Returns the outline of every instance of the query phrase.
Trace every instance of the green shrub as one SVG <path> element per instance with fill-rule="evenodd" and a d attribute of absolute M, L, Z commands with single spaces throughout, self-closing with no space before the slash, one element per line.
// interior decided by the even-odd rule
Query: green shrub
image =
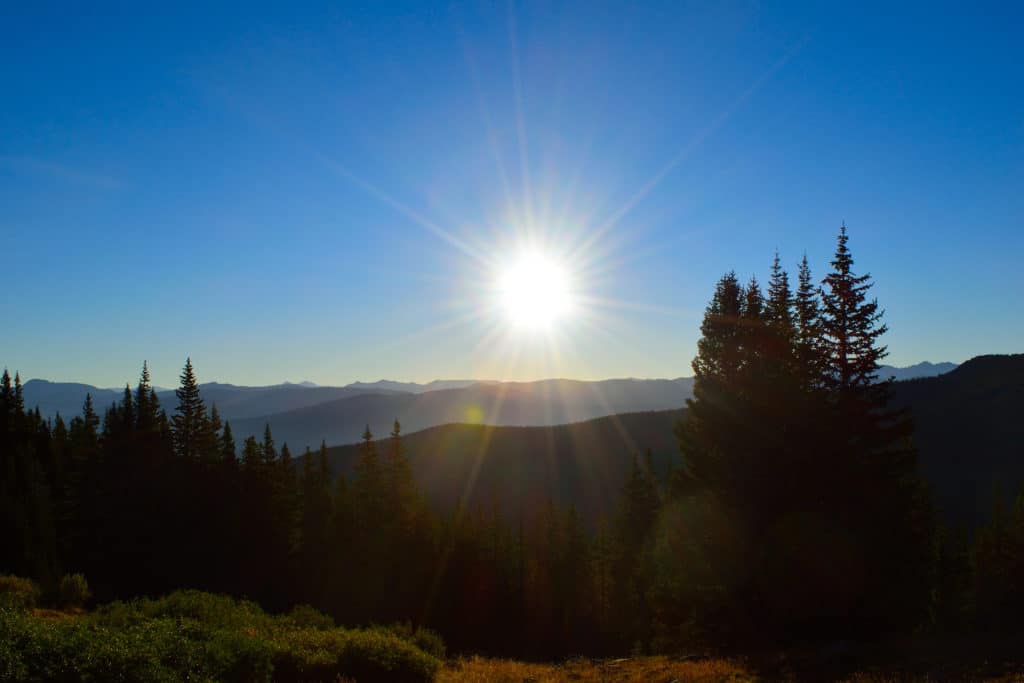
<path fill-rule="evenodd" d="M 427 653 L 443 661 L 446 655 L 446 649 L 442 637 L 435 631 L 421 627 L 414 630 L 410 622 L 399 622 L 384 628 L 384 630 L 412 644 Z"/>
<path fill-rule="evenodd" d="M 91 629 L 78 620 L 41 620 L 26 613 L 0 612 L 0 641 L 9 646 L 9 660 L 0 663 L 0 680 L 35 681 L 63 680 L 72 681 L 99 680 L 142 681 L 175 681 L 174 671 L 161 664 L 156 652 L 159 644 L 153 633 L 148 632 L 144 634 Z"/>
<path fill-rule="evenodd" d="M 82 574 L 76 573 L 77 574 L 65 575 L 61 580 L 58 587 L 58 596 L 61 607 L 83 607 L 92 596 L 85 578 Z"/>
<path fill-rule="evenodd" d="M 298 605 L 291 610 L 288 614 L 281 618 L 283 622 L 288 625 L 300 628 L 312 628 L 322 630 L 334 629 L 335 625 L 333 618 L 320 612 L 314 608 L 308 605 Z"/>
<path fill-rule="evenodd" d="M 122 626 L 148 619 L 164 618 L 191 619 L 210 627 L 240 630 L 269 630 L 275 622 L 257 604 L 244 600 L 237 600 L 227 596 L 211 594 L 196 590 L 180 590 L 158 599 L 141 599 L 128 602 L 116 601 L 100 608 L 93 614 L 98 623 L 114 626 Z"/>
<path fill-rule="evenodd" d="M 270 681 L 272 666 L 271 649 L 268 643 L 240 632 L 208 628 L 192 620 L 150 619 L 119 628 L 108 628 L 86 619 L 43 620 L 22 612 L 0 611 L 0 681 L 178 681 L 183 680 L 204 681 L 247 682 Z"/>
<path fill-rule="evenodd" d="M 229 682 L 292 681 L 333 681 L 345 677 L 365 683 L 390 680 L 399 683 L 431 682 L 441 665 L 440 659 L 415 645 L 421 641 L 435 653 L 444 651 L 439 639 L 428 631 L 413 633 L 411 628 L 352 630 L 331 627 L 330 620 L 308 606 L 297 608 L 287 615 L 272 618 L 252 603 L 194 591 L 179 591 L 163 598 L 110 603 L 90 615 L 43 618 L 24 610 L 0 609 L 0 681 L 224 681 Z"/>
<path fill-rule="evenodd" d="M 35 607 L 40 597 L 40 589 L 32 580 L 10 575 L 0 575 L 0 608 L 25 609 L 31 609 Z"/>
<path fill-rule="evenodd" d="M 292 629 L 277 632 L 274 636 L 274 680 L 292 682 L 315 680 L 334 680 L 338 678 L 351 678 L 364 683 L 391 681 L 398 683 L 419 683 L 432 681 L 441 665 L 439 660 L 383 629 L 359 630 L 341 630 Z"/>
<path fill-rule="evenodd" d="M 416 647 L 392 634 L 386 634 L 376 630 L 355 630 L 349 632 L 345 650 L 341 654 L 339 675 L 356 679 L 362 683 L 373 681 L 390 681 L 414 683 L 433 680 L 441 665 L 441 661 Z"/>

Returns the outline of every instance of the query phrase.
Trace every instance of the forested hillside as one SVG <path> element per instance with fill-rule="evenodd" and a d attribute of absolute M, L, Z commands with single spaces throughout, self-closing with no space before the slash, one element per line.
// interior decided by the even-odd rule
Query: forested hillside
<path fill-rule="evenodd" d="M 531 510 L 552 500 L 559 507 L 575 506 L 586 524 L 595 529 L 601 518 L 613 516 L 621 488 L 629 473 L 634 456 L 639 456 L 648 467 L 646 453 L 650 453 L 650 471 L 662 483 L 681 462 L 673 429 L 685 413 L 684 409 L 619 415 L 571 424 L 546 427 L 500 427 L 464 424 L 445 425 L 407 434 L 404 438 L 412 471 L 428 500 L 439 509 L 452 509 L 461 504 L 487 507 L 495 505 L 506 515 L 517 517 L 520 510 Z M 329 448 L 332 470 L 345 476 L 353 476 L 361 448 L 360 444 Z"/>
<path fill-rule="evenodd" d="M 937 377 L 898 382 L 894 387 L 894 404 L 909 409 L 916 423 L 914 437 L 925 477 L 933 486 L 940 512 L 950 521 L 976 525 L 991 516 L 994 493 L 999 492 L 1008 502 L 1016 495 L 1024 481 L 1024 354 L 995 356 L 982 356 L 969 360 L 952 372 Z"/>
<path fill-rule="evenodd" d="M 686 410 L 671 410 L 617 415 L 584 422 L 548 427 L 497 427 L 454 423 L 407 434 L 412 469 L 430 502 L 448 510 L 464 499 L 473 504 L 498 503 L 507 514 L 550 498 L 562 505 L 575 504 L 589 526 L 614 510 L 616 492 L 627 473 L 632 455 L 650 452 L 653 472 L 663 481 L 670 470 L 681 466 L 678 443 L 671 432 Z M 1024 414 L 1024 355 L 977 357 L 947 375 L 894 383 L 892 405 L 910 410 L 914 420 L 914 439 L 925 478 L 931 485 L 941 517 L 951 524 L 979 525 L 992 513 L 993 495 L 998 488 L 1008 497 L 1016 493 L 1024 482 L 1024 421 L 1016 417 Z M 358 444 L 329 448 L 334 471 L 351 475 L 359 452 Z"/>
<path fill-rule="evenodd" d="M 83 573 L 99 600 L 166 593 L 185 586 L 254 599 L 275 613 L 304 602 L 324 610 L 344 626 L 402 622 L 437 629 L 454 650 L 556 658 L 582 653 L 672 652 L 828 641 L 977 628 L 1018 632 L 1024 562 L 1024 496 L 1010 507 L 995 504 L 988 522 L 969 536 L 943 527 L 935 513 L 934 489 L 921 475 L 932 467 L 914 443 L 948 442 L 1003 476 L 1019 445 L 1003 426 L 1019 412 L 1021 357 L 976 359 L 950 375 L 896 386 L 877 380 L 885 326 L 868 277 L 855 274 L 844 228 L 829 272 L 818 289 L 804 260 L 794 292 L 776 257 L 766 289 L 728 273 L 719 280 L 704 317 L 694 365 L 694 397 L 681 412 L 648 412 L 538 430 L 455 424 L 406 437 L 397 420 L 381 442 L 367 429 L 358 448 L 295 452 L 270 428 L 236 441 L 232 424 L 206 402 L 190 359 L 185 364 L 172 406 L 159 401 L 144 364 L 139 381 L 101 414 L 88 395 L 80 415 L 49 420 L 26 404 L 20 378 L 3 372 L 0 402 L 0 571 L 34 578 L 52 594 L 64 573 Z M 978 423 L 943 431 L 963 415 Z"/>

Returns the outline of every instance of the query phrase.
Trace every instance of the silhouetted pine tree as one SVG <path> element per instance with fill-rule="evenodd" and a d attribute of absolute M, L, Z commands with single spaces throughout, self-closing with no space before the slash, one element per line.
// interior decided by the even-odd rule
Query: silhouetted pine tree
<path fill-rule="evenodd" d="M 223 445 L 221 441 L 221 432 L 223 425 L 216 404 L 212 404 L 207 417 L 203 422 L 203 429 L 200 439 L 200 459 L 205 463 L 216 463 L 220 461 L 223 454 Z"/>
<path fill-rule="evenodd" d="M 970 589 L 970 625 L 978 630 L 1013 632 L 1020 631 L 1020 613 L 1024 606 L 1024 585 L 1021 580 L 1024 575 L 1024 491 L 1018 494 L 1012 505 L 1008 508 L 999 487 L 995 487 L 993 508 L 988 523 L 977 531 L 970 557 L 974 569 Z"/>
<path fill-rule="evenodd" d="M 834 513 L 854 535 L 864 565 L 865 587 L 856 615 L 849 615 L 851 625 L 859 618 L 865 630 L 907 629 L 926 617 L 932 584 L 934 526 L 929 496 L 917 470 L 916 450 L 912 442 L 913 426 L 907 414 L 889 408 L 890 382 L 877 382 L 879 363 L 887 350 L 876 342 L 888 328 L 881 322 L 882 312 L 876 300 L 867 298 L 872 284 L 869 275 L 855 275 L 845 226 L 840 229 L 831 271 L 825 278 L 820 329 L 824 363 L 823 385 L 829 390 L 832 415 L 828 421 L 828 476 L 833 489 Z"/>
<path fill-rule="evenodd" d="M 302 461 L 301 491 L 300 544 L 298 555 L 298 565 L 301 578 L 300 585 L 305 596 L 304 600 L 310 604 L 323 604 L 326 597 L 326 582 L 328 566 L 328 539 L 331 504 L 329 482 L 322 477 L 316 456 L 307 445 Z"/>
<path fill-rule="evenodd" d="M 801 382 L 806 391 L 820 386 L 824 371 L 821 353 L 821 329 L 819 293 L 814 284 L 809 264 L 805 253 L 800 264 L 798 279 L 798 287 L 794 300 L 794 313 L 795 331 L 794 350 L 797 362 L 796 366 L 801 378 Z"/>
<path fill-rule="evenodd" d="M 789 283 L 788 275 L 782 267 L 778 252 L 776 252 L 772 263 L 767 298 L 765 306 L 765 321 L 775 334 L 790 343 L 794 331 L 793 310 L 794 302 Z"/>
<path fill-rule="evenodd" d="M 326 603 L 331 614 L 341 623 L 352 623 L 356 616 L 353 609 L 352 593 L 363 589 L 354 583 L 355 574 L 350 558 L 354 557 L 354 528 L 353 501 L 344 474 L 339 474 L 335 481 L 331 504 L 331 513 L 328 530 L 328 580 L 326 589 L 327 595 Z M 321 448 L 321 453 L 325 453 L 326 449 L 325 443 Z"/>
<path fill-rule="evenodd" d="M 179 457 L 189 459 L 198 459 L 200 455 L 204 432 L 206 428 L 206 413 L 190 358 L 188 358 L 180 377 L 180 386 L 175 391 L 178 404 L 173 420 L 173 430 L 176 452 Z"/>
<path fill-rule="evenodd" d="M 619 647 L 647 646 L 651 635 L 651 609 L 647 599 L 647 585 L 651 578 L 650 544 L 660 504 L 658 492 L 649 468 L 643 466 L 634 453 L 630 473 L 624 485 L 616 518 L 614 522 L 613 610 L 622 625 L 620 633 L 629 636 L 631 642 L 618 642 Z"/>
<path fill-rule="evenodd" d="M 962 528 L 951 528 L 942 526 L 937 533 L 937 543 L 936 574 L 933 625 L 940 633 L 962 633 L 971 626 L 971 601 L 972 579 L 971 547 L 967 530 Z"/>
<path fill-rule="evenodd" d="M 221 462 L 236 464 L 238 462 L 235 442 L 229 421 L 225 421 L 220 441 Z"/>
<path fill-rule="evenodd" d="M 49 456 L 43 451 L 48 448 L 48 438 L 42 438 L 45 425 L 37 414 L 25 412 L 20 376 L 16 372 L 13 388 L 6 368 L 0 383 L 0 456 L 0 533 L 3 540 L 0 544 L 0 571 L 35 578 L 45 586 L 52 587 L 57 573 L 57 544 L 49 478 L 43 463 Z"/>
<path fill-rule="evenodd" d="M 281 609 L 289 605 L 289 586 L 296 576 L 295 561 L 298 538 L 297 516 L 299 500 L 294 462 L 287 443 L 283 443 L 278 461 L 269 465 L 270 489 L 269 507 L 271 515 L 266 530 L 266 561 L 275 580 L 269 585 L 270 593 L 265 598 L 271 606 Z"/>
<path fill-rule="evenodd" d="M 247 472 L 255 475 L 261 463 L 262 456 L 260 447 L 254 436 L 248 436 L 243 443 L 243 463 Z"/>
<path fill-rule="evenodd" d="M 274 491 L 273 475 L 276 462 L 267 462 L 263 446 L 252 436 L 247 436 L 243 445 L 239 514 L 241 527 L 239 536 L 241 564 L 246 569 L 239 579 L 242 593 L 264 602 L 275 593 L 274 584 L 281 581 L 281 577 L 275 575 L 276 569 L 270 561 L 271 531 L 275 526 L 275 512 L 273 503 Z M 273 448 L 272 438 L 269 443 Z"/>
<path fill-rule="evenodd" d="M 137 428 L 140 433 L 149 432 L 155 429 L 158 406 L 151 403 L 150 398 L 150 393 L 152 389 L 147 361 L 144 361 L 138 384 L 135 393 L 135 413 L 137 421 Z"/>
<path fill-rule="evenodd" d="M 269 423 L 266 423 L 264 433 L 261 451 L 263 462 L 267 465 L 273 465 L 277 460 L 278 455 Z"/>

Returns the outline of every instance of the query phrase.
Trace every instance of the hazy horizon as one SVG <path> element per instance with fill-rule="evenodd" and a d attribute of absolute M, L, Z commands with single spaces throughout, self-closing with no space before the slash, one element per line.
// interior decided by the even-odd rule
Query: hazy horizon
<path fill-rule="evenodd" d="M 398 379 L 386 377 L 375 379 L 357 379 L 339 382 L 318 381 L 310 378 L 304 378 L 300 380 L 288 379 L 263 383 L 251 383 L 214 378 L 208 379 L 200 375 L 197 367 L 197 375 L 201 384 L 217 384 L 250 387 L 278 386 L 288 384 L 299 386 L 308 383 L 317 387 L 343 387 L 355 384 L 375 384 L 381 382 L 391 382 L 399 384 L 414 384 L 425 386 L 435 382 L 462 382 L 528 383 L 550 381 L 568 381 L 595 382 L 624 380 L 643 381 L 693 379 L 692 371 L 681 375 L 654 377 L 620 376 L 596 377 L 571 377 L 557 376 L 520 379 L 501 379 L 490 377 L 438 377 L 422 380 Z M 118 390 L 123 389 L 126 381 L 134 387 L 137 383 L 138 375 L 126 379 L 118 384 L 100 384 L 75 378 L 46 377 L 37 375 L 29 375 L 19 371 L 23 382 L 40 380 L 56 383 L 73 383 L 90 385 L 101 389 Z M 156 374 L 150 365 L 152 383 L 159 390 L 173 390 L 177 385 L 179 379 L 177 374 L 166 382 L 156 380 Z M 963 361 L 937 361 L 923 360 L 905 365 L 883 364 L 901 369 L 927 363 L 933 365 L 949 363 L 960 365 Z M 7 369 L 13 374 L 16 370 L 12 368 Z"/>

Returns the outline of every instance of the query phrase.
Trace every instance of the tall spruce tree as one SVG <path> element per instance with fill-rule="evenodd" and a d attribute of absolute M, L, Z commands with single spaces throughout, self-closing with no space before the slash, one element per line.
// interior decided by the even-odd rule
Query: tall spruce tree
<path fill-rule="evenodd" d="M 794 302 L 787 272 L 782 268 L 779 253 L 775 252 L 772 264 L 765 310 L 765 319 L 768 325 L 778 335 L 789 342 L 794 331 L 793 310 Z"/>
<path fill-rule="evenodd" d="M 322 444 L 321 454 L 314 454 L 308 447 L 303 457 L 301 490 L 302 498 L 300 525 L 300 536 L 299 569 L 302 574 L 302 582 L 306 600 L 313 604 L 323 604 L 326 599 L 330 537 L 331 497 L 329 477 L 325 474 L 326 445 Z"/>
<path fill-rule="evenodd" d="M 207 417 L 204 421 L 201 437 L 201 447 L 200 452 L 202 460 L 207 463 L 215 463 L 221 460 L 223 453 L 223 445 L 221 439 L 221 433 L 223 425 L 216 403 L 212 404 Z"/>
<path fill-rule="evenodd" d="M 152 388 L 148 366 L 148 362 L 144 360 L 140 377 L 135 394 L 135 411 L 137 422 L 137 427 L 140 432 L 146 432 L 151 430 L 155 427 L 157 406 L 150 405 L 150 392 Z"/>
<path fill-rule="evenodd" d="M 883 313 L 876 300 L 866 298 L 872 285 L 870 274 L 856 275 L 852 270 L 854 262 L 848 247 L 848 236 L 844 225 L 840 228 L 835 255 L 831 263 L 833 269 L 824 279 L 824 292 L 822 297 L 821 342 L 824 350 L 825 370 L 824 380 L 829 387 L 840 392 L 868 387 L 876 383 L 880 360 L 887 355 L 886 347 L 876 343 L 888 328 L 881 320 Z"/>
<path fill-rule="evenodd" d="M 223 430 L 220 441 L 221 459 L 224 463 L 235 464 L 238 462 L 235 442 L 229 421 L 225 421 Z"/>
<path fill-rule="evenodd" d="M 814 283 L 806 254 L 804 254 L 799 267 L 798 288 L 794 299 L 795 327 L 794 352 L 796 356 L 797 366 L 803 387 L 808 390 L 820 386 L 823 372 L 821 353 L 821 329 L 819 291 Z"/>
<path fill-rule="evenodd" d="M 828 391 L 831 415 L 823 420 L 829 432 L 829 468 L 832 477 L 838 477 L 835 514 L 854 520 L 851 530 L 861 545 L 866 580 L 864 596 L 849 622 L 880 631 L 909 628 L 922 621 L 929 607 L 934 567 L 934 521 L 929 496 L 917 467 L 917 453 L 912 441 L 913 425 L 907 413 L 889 407 L 891 382 L 877 382 L 879 363 L 887 351 L 878 341 L 888 328 L 881 321 L 883 313 L 875 299 L 868 297 L 872 283 L 869 275 L 855 275 L 845 225 L 840 229 L 831 271 L 824 280 L 820 332 L 824 374 L 821 381 Z"/>
<path fill-rule="evenodd" d="M 264 433 L 261 452 L 264 464 L 271 465 L 277 461 L 278 456 L 271 429 L 269 423 L 265 423 Z"/>
<path fill-rule="evenodd" d="M 198 459 L 200 455 L 206 423 L 206 412 L 190 358 L 188 358 L 180 377 L 180 387 L 174 391 L 179 402 L 172 420 L 175 449 L 178 456 L 185 459 Z"/>

